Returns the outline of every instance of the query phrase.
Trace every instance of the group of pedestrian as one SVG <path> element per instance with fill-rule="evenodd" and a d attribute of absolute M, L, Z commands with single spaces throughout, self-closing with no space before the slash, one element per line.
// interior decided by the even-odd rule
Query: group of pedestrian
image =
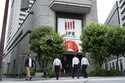
<path fill-rule="evenodd" d="M 86 70 L 89 64 L 89 61 L 88 60 L 84 55 L 81 60 L 81 64 L 80 65 L 80 61 L 78 57 L 76 56 L 74 56 L 72 62 L 72 78 L 76 77 L 74 76 L 76 75 L 79 80 L 80 69 L 81 71 L 81 72 L 84 78 L 87 78 L 88 77 L 87 72 Z"/>
<path fill-rule="evenodd" d="M 80 65 L 80 61 L 78 57 L 76 56 L 74 56 L 72 60 L 72 77 L 73 79 L 76 75 L 78 79 L 79 78 L 80 70 L 81 68 L 81 72 L 84 78 L 87 78 L 88 77 L 87 72 L 86 70 L 89 64 L 89 61 L 88 60 L 84 55 L 81 60 L 81 64 Z M 56 77 L 57 81 L 59 79 L 60 69 L 62 68 L 62 64 L 60 59 L 57 57 L 54 59 L 53 66 L 53 68 L 55 72 Z"/>
<path fill-rule="evenodd" d="M 77 78 L 79 78 L 80 70 L 81 68 L 81 72 L 84 78 L 87 78 L 88 77 L 87 72 L 86 70 L 89 64 L 89 61 L 88 60 L 84 55 L 81 60 L 81 64 L 80 65 L 80 61 L 78 57 L 76 56 L 74 56 L 72 60 L 72 77 L 73 79 L 76 75 Z M 29 53 L 25 61 L 26 73 L 26 80 L 31 80 L 32 79 L 31 72 L 31 68 L 33 67 L 34 61 L 31 57 L 31 56 Z M 60 71 L 62 68 L 62 64 L 60 58 L 59 60 L 59 56 L 58 56 L 54 59 L 53 64 L 53 70 L 55 71 L 55 75 L 57 80 L 59 79 Z"/>

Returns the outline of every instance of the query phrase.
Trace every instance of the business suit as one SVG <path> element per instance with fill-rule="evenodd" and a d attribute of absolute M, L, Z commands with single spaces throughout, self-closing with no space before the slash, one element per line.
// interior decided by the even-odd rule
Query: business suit
<path fill-rule="evenodd" d="M 31 57 L 28 57 L 25 61 L 25 65 L 26 69 L 27 73 L 26 71 L 27 76 L 26 80 L 31 80 L 32 79 L 31 72 L 31 68 L 33 67 L 33 63 L 34 63 Z"/>

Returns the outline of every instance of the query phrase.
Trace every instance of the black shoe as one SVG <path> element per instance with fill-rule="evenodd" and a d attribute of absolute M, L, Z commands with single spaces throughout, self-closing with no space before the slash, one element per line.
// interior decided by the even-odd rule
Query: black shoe
<path fill-rule="evenodd" d="M 88 78 L 86 75 L 84 78 Z"/>
<path fill-rule="evenodd" d="M 29 77 L 29 80 L 33 79 L 31 78 L 33 77 Z"/>
<path fill-rule="evenodd" d="M 25 78 L 25 80 L 28 80 L 28 78 Z"/>

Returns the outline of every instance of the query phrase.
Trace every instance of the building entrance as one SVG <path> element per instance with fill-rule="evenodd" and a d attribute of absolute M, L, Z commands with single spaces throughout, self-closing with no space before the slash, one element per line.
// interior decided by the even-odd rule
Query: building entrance
<path fill-rule="evenodd" d="M 62 68 L 63 66 L 62 72 L 64 76 L 71 76 L 72 72 L 72 59 L 74 56 L 74 54 L 72 53 L 65 53 L 62 59 Z M 77 57 L 78 57 L 80 61 L 82 57 L 82 54 L 81 53 L 77 53 Z"/>

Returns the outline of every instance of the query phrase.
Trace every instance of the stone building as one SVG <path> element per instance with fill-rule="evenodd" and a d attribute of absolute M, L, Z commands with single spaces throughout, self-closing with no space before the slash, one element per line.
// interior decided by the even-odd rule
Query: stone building
<path fill-rule="evenodd" d="M 77 45 L 79 44 L 80 40 L 80 36 L 82 28 L 86 25 L 86 23 L 93 21 L 95 22 L 99 21 L 97 19 L 97 1 L 95 0 L 12 0 L 10 17 L 9 26 L 7 34 L 7 44 L 4 52 L 5 54 L 4 58 L 3 59 L 3 73 L 6 74 L 22 74 L 23 71 L 24 73 L 24 59 L 29 48 L 28 41 L 29 43 L 29 34 L 33 27 L 42 26 L 42 25 L 47 26 L 45 25 L 50 26 L 61 35 L 61 36 L 68 33 L 68 37 L 64 37 L 68 40 L 73 38 Z M 67 51 L 72 51 L 73 49 L 74 48 L 68 49 L 67 47 Z M 76 38 L 71 37 L 75 34 L 78 37 Z M 78 48 L 77 52 L 80 52 L 80 48 L 78 45 Z M 61 31 L 62 30 L 66 33 L 61 33 Z M 63 27 L 61 26 L 65 26 L 65 28 Z M 69 36 L 70 35 L 71 35 L 70 37 Z"/>

